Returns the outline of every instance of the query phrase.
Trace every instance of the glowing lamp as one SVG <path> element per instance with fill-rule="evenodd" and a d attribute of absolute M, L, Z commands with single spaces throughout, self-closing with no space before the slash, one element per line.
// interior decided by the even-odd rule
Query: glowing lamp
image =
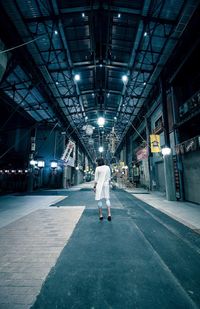
<path fill-rule="evenodd" d="M 171 148 L 167 147 L 165 147 L 161 149 L 162 154 L 164 155 L 162 156 L 169 155 L 171 154 Z"/>

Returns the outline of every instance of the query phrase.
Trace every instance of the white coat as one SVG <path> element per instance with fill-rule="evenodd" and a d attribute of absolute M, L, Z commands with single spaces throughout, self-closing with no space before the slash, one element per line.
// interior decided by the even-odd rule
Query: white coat
<path fill-rule="evenodd" d="M 100 166 L 96 167 L 95 174 L 95 182 L 97 183 L 96 188 L 95 200 L 99 200 L 104 199 L 102 198 L 109 199 L 110 198 L 109 189 L 109 183 L 111 175 L 110 174 L 110 170 L 109 166 L 105 165 Z"/>

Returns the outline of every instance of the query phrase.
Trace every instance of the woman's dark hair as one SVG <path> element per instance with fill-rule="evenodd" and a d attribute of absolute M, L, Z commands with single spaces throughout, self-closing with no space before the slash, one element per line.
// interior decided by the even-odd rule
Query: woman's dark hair
<path fill-rule="evenodd" d="M 105 165 L 104 159 L 102 158 L 98 158 L 96 161 L 99 167 L 100 166 Z"/>

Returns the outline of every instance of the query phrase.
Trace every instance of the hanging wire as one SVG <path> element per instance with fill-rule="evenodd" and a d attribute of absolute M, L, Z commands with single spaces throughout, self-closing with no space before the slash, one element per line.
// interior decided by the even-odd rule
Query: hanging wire
<path fill-rule="evenodd" d="M 58 123 L 57 121 L 56 123 L 50 132 L 47 139 L 46 139 L 44 143 L 42 143 L 42 144 L 37 150 L 34 155 L 34 157 L 38 154 L 39 150 L 41 150 L 44 146 L 53 132 L 56 127 L 57 127 Z"/>
<path fill-rule="evenodd" d="M 21 47 L 29 44 L 41 38 L 42 37 L 47 35 L 48 34 L 44 34 L 42 35 L 41 35 L 36 38 L 29 41 L 16 46 L 10 48 L 5 50 L 0 51 L 0 54 L 3 54 L 9 52 L 9 51 L 17 49 Z"/>
<path fill-rule="evenodd" d="M 136 132 L 146 144 L 151 150 L 151 146 L 150 148 L 149 144 L 147 144 L 147 142 L 142 136 L 139 132 L 134 126 L 131 122 L 131 125 Z"/>
<path fill-rule="evenodd" d="M 21 101 L 12 112 L 4 123 L 0 128 L 0 130 L 2 130 L 13 116 L 20 108 L 21 107 L 23 102 L 25 101 L 26 97 L 30 94 L 30 90 L 28 90 L 28 91 L 24 97 L 23 97 Z"/>
<path fill-rule="evenodd" d="M 26 133 L 22 135 L 22 137 L 18 140 L 20 141 L 24 139 L 31 130 L 35 127 L 37 127 L 37 124 L 35 124 L 29 128 L 28 131 L 24 132 Z M 1 156 L 0 154 L 0 159 L 2 159 L 9 151 L 15 147 L 15 144 L 14 144 L 8 148 Z"/>

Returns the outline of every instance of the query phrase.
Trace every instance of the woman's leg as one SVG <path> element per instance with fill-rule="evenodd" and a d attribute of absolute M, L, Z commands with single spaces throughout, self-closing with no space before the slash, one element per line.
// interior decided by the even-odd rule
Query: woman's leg
<path fill-rule="evenodd" d="M 108 199 L 106 199 L 106 204 L 108 213 L 108 217 L 111 217 L 111 207 L 110 200 Z"/>
<path fill-rule="evenodd" d="M 98 202 L 99 216 L 101 219 L 103 217 L 102 210 L 102 202 L 100 199 Z"/>

